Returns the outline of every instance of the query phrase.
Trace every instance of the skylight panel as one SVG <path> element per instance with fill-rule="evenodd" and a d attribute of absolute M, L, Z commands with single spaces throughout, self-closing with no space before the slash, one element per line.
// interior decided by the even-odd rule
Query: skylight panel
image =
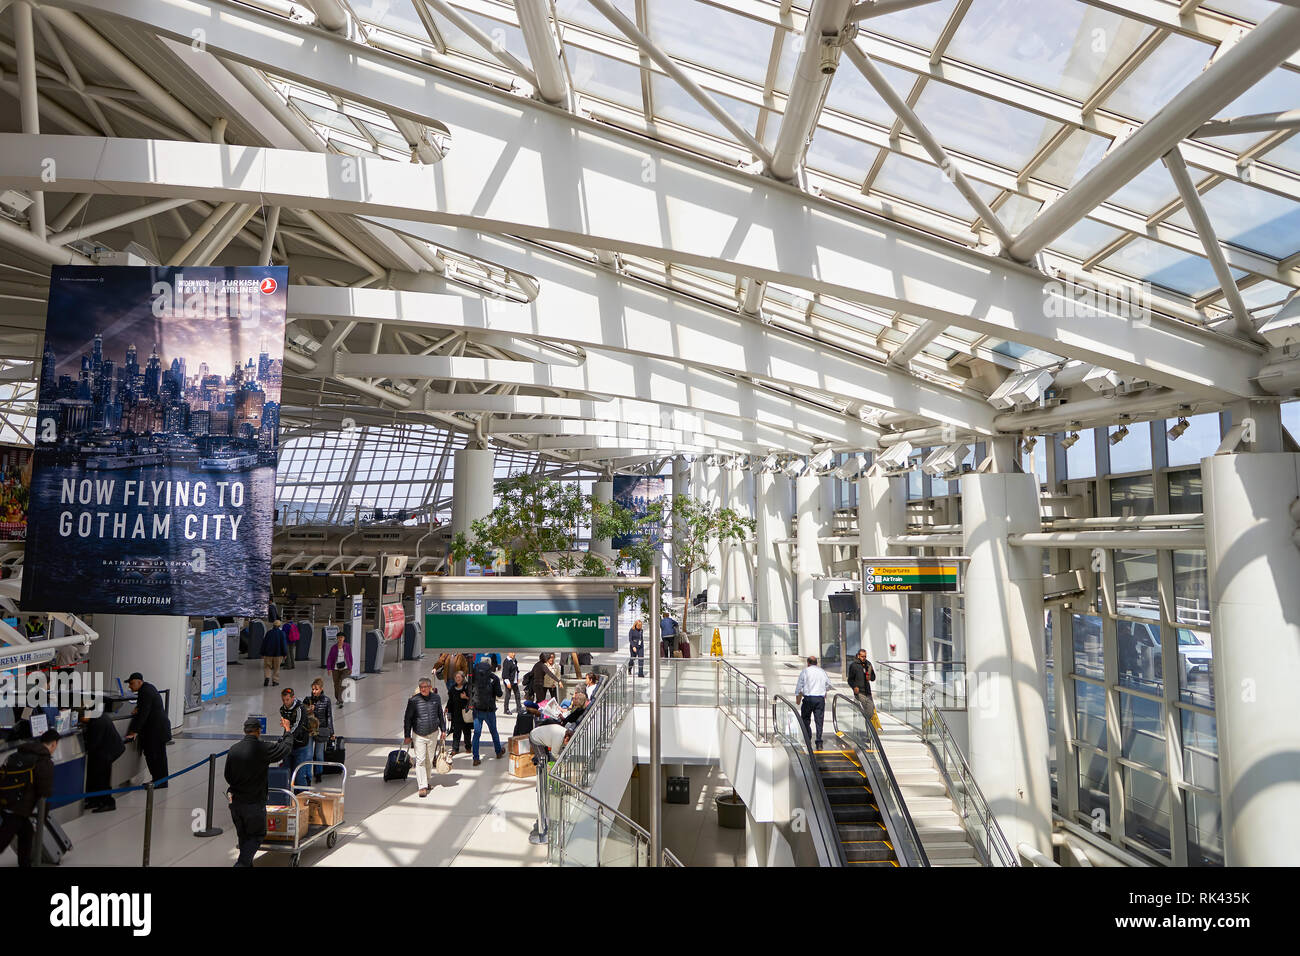
<path fill-rule="evenodd" d="M 1202 195 L 1202 200 L 1219 239 L 1276 258 L 1285 258 L 1300 251 L 1300 203 L 1232 180 L 1225 180 Z M 1193 227 L 1185 211 L 1180 211 L 1170 221 L 1189 228 Z"/>
<path fill-rule="evenodd" d="M 1109 200 L 1111 204 L 1121 206 L 1147 217 L 1178 197 L 1177 188 L 1162 162 L 1157 161 L 1112 194 Z M 1200 177 L 1194 173 L 1194 181 Z"/>
<path fill-rule="evenodd" d="M 646 7 L 650 38 L 670 56 L 762 86 L 765 77 L 774 32 L 772 27 L 754 19 L 691 0 L 655 0 Z"/>
<path fill-rule="evenodd" d="M 830 85 L 825 107 L 885 127 L 890 126 L 896 118 L 895 114 L 874 90 L 856 67 L 850 63 L 837 71 Z M 876 62 L 877 67 L 900 96 L 906 97 L 916 79 L 914 74 L 888 64 Z"/>
<path fill-rule="evenodd" d="M 1128 118 L 1146 121 L 1202 72 L 1214 50 L 1210 45 L 1181 35 L 1169 35 L 1102 105 L 1103 109 Z"/>
<path fill-rule="evenodd" d="M 947 149 L 1016 169 L 1023 168 L 1059 125 L 1039 116 L 946 84 L 928 83 L 914 110 L 938 141 Z"/>
<path fill-rule="evenodd" d="M 1067 256 L 1084 261 L 1124 234 L 1120 230 L 1092 220 L 1084 219 L 1068 230 L 1050 244 L 1049 249 Z"/>
<path fill-rule="evenodd" d="M 1135 238 L 1101 262 L 1103 268 L 1119 272 L 1197 299 L 1219 285 L 1208 259 L 1142 238 Z M 1246 274 L 1234 269 L 1233 275 L 1236 280 Z"/>
<path fill-rule="evenodd" d="M 962 21 L 946 51 L 946 55 L 1083 103 L 1098 86 L 1099 77 L 1107 76 L 1131 54 L 1149 28 L 1114 13 L 1073 0 L 1036 0 L 1028 17 L 1024 0 L 998 0 L 973 5 Z"/>
<path fill-rule="evenodd" d="M 640 80 L 641 72 L 639 67 L 604 55 L 587 50 L 570 43 L 565 48 L 574 87 L 578 92 L 638 111 L 643 109 Z"/>
<path fill-rule="evenodd" d="M 868 31 L 896 39 L 927 50 L 932 49 L 941 31 L 956 7 L 958 0 L 939 0 L 939 2 L 928 3 L 894 13 L 868 19 L 861 25 Z"/>
<path fill-rule="evenodd" d="M 860 184 L 880 150 L 876 147 L 824 128 L 818 128 L 807 151 L 805 163 L 809 167 L 846 180 L 855 184 Z"/>
<path fill-rule="evenodd" d="M 413 0 L 350 0 L 350 6 L 357 17 L 365 23 L 426 42 L 431 42 L 429 35 L 414 7 Z"/>
<path fill-rule="evenodd" d="M 729 141 L 734 141 L 732 134 L 671 78 L 655 74 L 651 80 L 656 116 L 671 122 Z M 759 112 L 757 107 L 734 99 L 725 95 L 710 91 L 710 95 L 727 111 L 732 118 L 751 132 L 756 128 Z"/>
<path fill-rule="evenodd" d="M 939 167 L 913 160 L 894 154 L 886 159 L 872 185 L 872 191 L 884 193 L 933 209 L 939 210 L 966 222 L 973 221 L 976 214 Z M 999 192 L 995 187 L 976 182 L 972 184 L 976 192 L 987 202 L 991 202 Z"/>

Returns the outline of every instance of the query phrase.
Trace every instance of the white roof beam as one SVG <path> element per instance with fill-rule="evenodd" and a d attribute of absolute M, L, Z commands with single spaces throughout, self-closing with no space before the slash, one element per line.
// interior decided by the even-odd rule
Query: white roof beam
<path fill-rule="evenodd" d="M 1300 108 L 1284 111 L 1249 115 L 1221 120 L 1210 120 L 1190 134 L 1192 138 L 1199 139 L 1248 133 L 1273 132 L 1300 128 Z"/>
<path fill-rule="evenodd" d="M 1149 380 L 1220 396 L 1253 394 L 1254 357 L 1224 344 L 1226 340 L 1155 315 L 1147 326 L 1121 316 L 1097 315 L 1085 323 L 1053 319 L 1049 300 L 1060 296 L 1041 274 L 962 249 L 827 200 L 801 195 L 788 187 L 512 97 L 499 90 L 220 0 L 207 0 L 215 15 L 205 23 L 209 48 L 231 57 L 294 73 L 301 81 L 425 119 L 436 103 L 440 120 L 452 129 L 458 147 L 439 165 L 438 179 L 405 196 L 445 194 L 458 208 L 445 217 L 483 228 L 684 262 L 791 284 L 1043 348 L 1064 348 L 1072 356 L 1118 370 L 1143 370 Z M 53 3 L 132 16 L 140 25 L 188 39 L 194 13 L 132 0 L 47 0 Z M 576 191 L 568 197 L 554 186 L 554 178 L 568 173 Z M 640 181 L 643 160 L 657 169 L 654 184 Z M 554 157 L 544 171 L 536 156 Z M 286 43 L 302 55 L 287 56 Z M 412 218 L 410 209 L 392 213 Z"/>
<path fill-rule="evenodd" d="M 851 43 L 847 51 L 850 59 L 904 125 L 924 148 L 934 162 L 944 173 L 975 212 L 977 216 L 996 236 L 1003 249 L 1010 247 L 1012 238 L 996 214 L 979 195 L 960 168 L 955 164 L 907 102 L 891 87 L 883 74 L 863 51 Z"/>
<path fill-rule="evenodd" d="M 562 65 L 557 38 L 553 30 L 548 0 L 514 0 L 520 26 L 536 76 L 538 92 L 545 101 L 554 104 L 567 103 L 570 93 L 568 80 Z"/>
<path fill-rule="evenodd" d="M 797 60 L 781 123 L 771 155 L 770 167 L 772 175 L 781 180 L 789 181 L 794 179 L 809 143 L 840 55 L 841 34 L 844 29 L 851 0 L 813 0 L 802 36 L 802 45 Z"/>
<path fill-rule="evenodd" d="M 854 4 L 848 14 L 848 21 L 855 22 L 870 18 L 889 14 L 934 2 L 936 0 L 863 0 Z"/>
<path fill-rule="evenodd" d="M 714 436 L 649 426 L 609 422 L 594 422 L 548 419 L 532 419 L 515 421 L 492 418 L 490 425 L 484 427 L 484 433 L 490 435 L 540 436 L 553 437 L 567 436 L 615 439 L 625 444 L 703 447 L 734 454 L 752 454 L 765 450 L 759 445 L 721 439 Z"/>
<path fill-rule="evenodd" d="M 1267 344 L 1258 335 L 1219 242 L 1212 223 L 1180 152 L 1177 146 L 1164 155 L 1162 160 L 1175 184 L 1184 206 L 1203 244 L 1206 256 L 1209 260 L 1231 312 L 1238 333 L 1247 338 Z"/>
<path fill-rule="evenodd" d="M 1263 78 L 1300 47 L 1300 8 L 1282 7 L 1275 11 L 1217 59 L 1126 140 L 1110 150 L 1102 160 L 1053 203 L 1045 208 L 1018 234 L 1006 251 L 1011 257 L 1023 263 L 1087 215 L 1090 210 L 1143 171 L 1201 125 Z"/>
<path fill-rule="evenodd" d="M 923 320 L 913 330 L 901 344 L 891 352 L 888 358 L 889 364 L 900 367 L 904 367 L 924 349 L 944 332 L 945 328 L 943 324 L 934 320 Z"/>

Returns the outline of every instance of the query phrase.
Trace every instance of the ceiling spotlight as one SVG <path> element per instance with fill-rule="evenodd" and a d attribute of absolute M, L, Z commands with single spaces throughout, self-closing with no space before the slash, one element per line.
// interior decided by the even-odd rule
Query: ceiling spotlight
<path fill-rule="evenodd" d="M 1037 443 L 1037 437 L 1030 435 L 1031 436 L 1026 436 L 1022 442 L 1022 454 L 1028 454 L 1032 452 Z"/>
<path fill-rule="evenodd" d="M 797 477 L 807 467 L 805 461 L 800 458 L 794 458 L 785 465 L 783 470 L 789 477 Z"/>
<path fill-rule="evenodd" d="M 843 480 L 850 480 L 863 472 L 867 467 L 867 460 L 865 456 L 861 454 L 857 454 L 843 463 L 834 470 L 834 475 Z"/>
<path fill-rule="evenodd" d="M 1182 436 L 1190 426 L 1189 421 L 1184 417 L 1180 417 L 1175 425 L 1168 430 L 1167 435 L 1170 440 L 1176 440 Z"/>
<path fill-rule="evenodd" d="M 775 454 L 770 454 L 763 458 L 760 466 L 767 471 L 771 471 L 776 469 L 779 460 Z"/>
<path fill-rule="evenodd" d="M 913 449 L 912 444 L 905 440 L 899 440 L 880 453 L 875 456 L 874 464 L 880 472 L 887 474 L 910 470 L 911 465 L 909 459 Z"/>
<path fill-rule="evenodd" d="M 813 471 L 821 471 L 828 467 L 834 459 L 834 453 L 829 449 L 825 449 L 812 458 L 809 463 L 809 468 Z"/>
<path fill-rule="evenodd" d="M 1063 438 L 1060 443 L 1062 448 L 1067 450 L 1070 448 L 1080 440 L 1080 435 L 1076 430 Z"/>
<path fill-rule="evenodd" d="M 1118 429 L 1109 436 L 1108 440 L 1110 445 L 1115 446 L 1129 434 L 1129 429 L 1127 425 L 1121 425 Z"/>

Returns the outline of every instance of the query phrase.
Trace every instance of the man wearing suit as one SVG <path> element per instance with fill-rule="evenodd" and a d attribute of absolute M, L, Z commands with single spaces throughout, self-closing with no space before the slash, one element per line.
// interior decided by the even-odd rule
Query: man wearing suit
<path fill-rule="evenodd" d="M 167 787 L 168 765 L 165 747 L 171 738 L 171 729 L 161 695 L 153 684 L 145 682 L 140 672 L 133 672 L 128 679 L 128 686 L 137 696 L 137 704 L 125 738 L 126 743 L 137 739 L 156 789 Z"/>
<path fill-rule="evenodd" d="M 633 660 L 636 660 L 638 668 L 638 677 L 644 677 L 644 643 L 642 621 L 636 620 L 629 632 L 629 657 L 628 672 L 631 673 Z"/>
<path fill-rule="evenodd" d="M 521 702 L 519 680 L 519 665 L 516 659 L 516 653 L 512 651 L 507 653 L 506 658 L 502 663 L 502 681 L 505 686 L 504 713 L 508 716 L 511 712 L 509 708 L 510 697 L 513 692 L 517 711 L 521 710 Z"/>

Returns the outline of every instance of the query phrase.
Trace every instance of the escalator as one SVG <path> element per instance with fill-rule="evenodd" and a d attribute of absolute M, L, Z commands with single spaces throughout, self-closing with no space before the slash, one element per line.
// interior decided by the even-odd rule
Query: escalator
<path fill-rule="evenodd" d="M 830 708 L 835 731 L 830 749 L 813 749 L 793 701 L 780 695 L 773 702 L 773 735 L 792 758 L 792 767 L 809 796 L 806 832 L 813 840 L 820 866 L 886 867 L 930 865 L 883 749 L 860 704 L 842 695 L 835 695 Z"/>
<path fill-rule="evenodd" d="M 872 867 L 892 867 L 900 864 L 865 771 L 852 750 L 814 750 L 815 765 L 826 795 L 845 866 Z"/>

